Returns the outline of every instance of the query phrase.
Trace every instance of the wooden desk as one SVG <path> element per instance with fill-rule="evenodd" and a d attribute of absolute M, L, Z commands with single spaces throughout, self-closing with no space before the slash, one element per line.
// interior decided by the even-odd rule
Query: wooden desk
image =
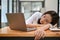
<path fill-rule="evenodd" d="M 1 28 L 0 31 L 0 37 L 12 37 L 10 36 L 15 37 L 34 37 L 34 31 L 29 32 L 25 32 L 21 31 L 12 30 L 8 27 L 3 27 L 5 28 Z M 52 32 L 49 30 L 47 30 L 46 33 L 46 37 L 60 37 L 60 32 Z M 38 28 L 39 30 L 39 27 Z"/>

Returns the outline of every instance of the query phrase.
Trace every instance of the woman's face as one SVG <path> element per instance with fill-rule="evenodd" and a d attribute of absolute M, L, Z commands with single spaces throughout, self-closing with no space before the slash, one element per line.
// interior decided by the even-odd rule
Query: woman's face
<path fill-rule="evenodd" d="M 52 18 L 50 14 L 46 14 L 42 16 L 40 22 L 42 24 L 47 24 L 51 22 L 52 22 Z"/>

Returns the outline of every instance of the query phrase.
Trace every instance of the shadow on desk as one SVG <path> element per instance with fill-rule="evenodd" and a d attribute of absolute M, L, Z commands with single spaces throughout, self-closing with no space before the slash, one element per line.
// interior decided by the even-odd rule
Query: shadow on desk
<path fill-rule="evenodd" d="M 0 40 L 34 40 L 34 37 L 0 37 Z M 46 38 L 42 38 L 39 40 L 60 40 L 60 37 L 44 37 Z"/>

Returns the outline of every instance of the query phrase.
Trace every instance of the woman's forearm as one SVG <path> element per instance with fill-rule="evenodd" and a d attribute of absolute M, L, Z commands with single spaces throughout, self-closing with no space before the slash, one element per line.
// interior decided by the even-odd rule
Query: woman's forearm
<path fill-rule="evenodd" d="M 45 25 L 35 24 L 26 24 L 27 27 L 32 28 L 40 27 L 40 30 L 48 30 L 46 29 L 50 28 L 49 24 Z"/>
<path fill-rule="evenodd" d="M 49 24 L 46 25 L 40 28 L 40 30 L 46 30 L 50 28 Z"/>
<path fill-rule="evenodd" d="M 32 27 L 30 28 L 36 27 L 40 27 L 40 24 L 26 24 L 27 27 Z"/>
<path fill-rule="evenodd" d="M 32 24 L 26 24 L 27 27 L 32 28 L 36 26 Z"/>

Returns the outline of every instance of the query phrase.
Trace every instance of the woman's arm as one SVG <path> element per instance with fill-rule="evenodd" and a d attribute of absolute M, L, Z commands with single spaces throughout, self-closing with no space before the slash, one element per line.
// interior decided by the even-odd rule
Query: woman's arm
<path fill-rule="evenodd" d="M 46 29 L 50 28 L 50 24 L 43 25 L 39 24 L 27 24 L 25 25 L 29 28 L 35 28 L 33 27 L 37 28 L 35 27 L 40 27 L 40 30 L 48 30 Z"/>
<path fill-rule="evenodd" d="M 48 24 L 40 28 L 40 30 L 44 30 L 44 31 L 50 28 L 50 24 Z"/>
<path fill-rule="evenodd" d="M 39 28 L 41 29 L 36 30 L 35 33 L 35 39 L 33 40 L 39 40 L 39 39 L 44 37 L 45 35 L 45 30 L 47 30 L 50 26 L 50 24 L 48 24 L 42 27 Z"/>
<path fill-rule="evenodd" d="M 39 24 L 26 24 L 26 26 L 30 28 L 35 28 L 33 27 L 37 28 L 35 27 L 41 27 L 43 25 Z"/>

